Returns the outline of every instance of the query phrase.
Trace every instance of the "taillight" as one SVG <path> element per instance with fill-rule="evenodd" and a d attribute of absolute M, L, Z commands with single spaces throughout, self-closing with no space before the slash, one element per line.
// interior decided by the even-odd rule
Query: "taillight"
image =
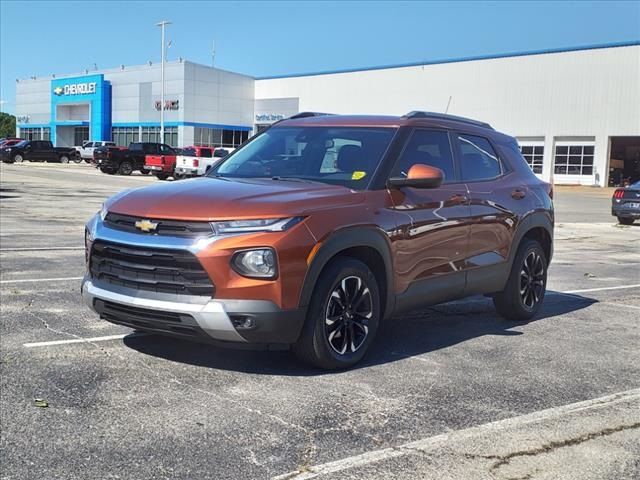
<path fill-rule="evenodd" d="M 193 163 L 194 167 L 199 167 L 199 161 L 198 159 L 194 159 Z"/>
<path fill-rule="evenodd" d="M 616 199 L 620 199 L 624 197 L 624 190 L 616 190 L 614 193 L 613 197 Z"/>

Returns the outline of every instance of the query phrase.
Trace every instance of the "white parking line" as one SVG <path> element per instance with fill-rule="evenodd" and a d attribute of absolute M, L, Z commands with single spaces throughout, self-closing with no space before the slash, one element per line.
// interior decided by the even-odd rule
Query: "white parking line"
<path fill-rule="evenodd" d="M 631 285 L 615 286 L 608 287 L 604 287 L 585 289 L 573 290 L 560 292 L 560 293 L 571 294 L 582 293 L 586 293 L 600 291 L 615 290 L 622 289 L 639 288 L 640 284 L 635 284 Z"/>
<path fill-rule="evenodd" d="M 132 337 L 143 336 L 147 334 L 140 332 L 133 332 L 124 334 L 104 336 L 100 337 L 84 338 L 51 341 L 27 343 L 23 344 L 24 347 L 29 348 L 39 347 L 60 345 L 80 343 L 91 343 L 114 340 L 121 339 L 127 337 Z"/>
<path fill-rule="evenodd" d="M 69 281 L 81 280 L 84 277 L 61 277 L 55 278 L 33 279 L 26 279 L 4 280 L 0 281 L 0 284 L 26 283 L 45 282 Z"/>
<path fill-rule="evenodd" d="M 82 246 L 75 247 L 63 246 L 58 247 L 26 247 L 4 248 L 0 249 L 0 253 L 5 252 L 11 252 L 32 251 L 44 251 L 67 250 L 83 250 L 86 248 Z"/>
<path fill-rule="evenodd" d="M 309 467 L 303 472 L 290 472 L 272 478 L 276 480 L 304 480 L 368 465 L 377 462 L 407 455 L 414 454 L 418 451 L 448 444 L 454 444 L 462 440 L 484 435 L 490 432 L 502 431 L 508 428 L 518 427 L 537 422 L 548 420 L 559 419 L 569 414 L 606 408 L 621 402 L 640 401 L 640 389 L 634 389 L 598 398 L 543 410 L 529 414 L 488 423 L 477 426 L 433 436 L 411 442 L 395 447 L 370 451 L 357 455 L 330 462 Z"/>

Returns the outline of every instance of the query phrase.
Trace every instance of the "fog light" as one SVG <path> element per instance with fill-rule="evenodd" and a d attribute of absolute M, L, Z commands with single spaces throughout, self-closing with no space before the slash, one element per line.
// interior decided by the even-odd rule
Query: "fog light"
<path fill-rule="evenodd" d="M 277 275 L 277 270 L 275 252 L 271 249 L 256 249 L 254 250 L 248 250 L 237 252 L 232 259 L 231 265 L 236 272 L 244 276 L 258 278 L 275 278 Z"/>
<path fill-rule="evenodd" d="M 235 328 L 240 329 L 252 329 L 255 327 L 255 323 L 254 319 L 250 317 L 240 316 L 231 316 L 232 323 Z"/>

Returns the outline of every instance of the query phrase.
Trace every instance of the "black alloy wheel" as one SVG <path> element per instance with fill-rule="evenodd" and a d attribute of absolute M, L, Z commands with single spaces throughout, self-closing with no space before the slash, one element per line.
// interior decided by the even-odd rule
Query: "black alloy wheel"
<path fill-rule="evenodd" d="M 373 304 L 370 290 L 358 276 L 349 276 L 344 278 L 334 289 L 327 303 L 325 317 L 325 334 L 328 343 L 335 353 L 343 355 L 348 351 L 354 354 L 365 342 L 369 332 L 369 322 L 373 314 Z"/>
<path fill-rule="evenodd" d="M 522 267 L 520 274 L 520 294 L 523 305 L 528 309 L 533 309 L 542 298 L 545 284 L 545 270 L 544 261 L 537 251 L 534 250 L 529 252 L 524 261 Z"/>
<path fill-rule="evenodd" d="M 499 314 L 510 320 L 519 321 L 525 321 L 531 319 L 539 310 L 545 297 L 547 278 L 547 259 L 544 250 L 538 241 L 531 239 L 524 239 L 520 245 L 513 261 L 510 274 L 503 291 L 496 293 L 493 297 L 493 302 Z"/>

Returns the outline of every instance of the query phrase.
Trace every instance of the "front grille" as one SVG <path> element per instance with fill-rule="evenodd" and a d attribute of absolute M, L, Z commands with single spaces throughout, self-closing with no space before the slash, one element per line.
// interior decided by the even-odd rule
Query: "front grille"
<path fill-rule="evenodd" d="M 97 240 L 93 243 L 90 259 L 90 272 L 93 278 L 113 284 L 139 290 L 186 295 L 213 296 L 214 288 L 206 272 L 196 257 L 188 251 L 182 250 L 172 250 L 125 245 Z"/>
<path fill-rule="evenodd" d="M 213 234 L 213 230 L 209 222 L 194 222 L 175 220 L 146 219 L 158 224 L 154 231 L 147 233 L 148 234 L 166 236 L 185 237 L 192 238 L 206 236 Z M 140 229 L 136 228 L 135 223 L 141 220 L 145 220 L 145 218 L 108 212 L 103 223 L 111 228 L 136 233 L 144 233 Z"/>

